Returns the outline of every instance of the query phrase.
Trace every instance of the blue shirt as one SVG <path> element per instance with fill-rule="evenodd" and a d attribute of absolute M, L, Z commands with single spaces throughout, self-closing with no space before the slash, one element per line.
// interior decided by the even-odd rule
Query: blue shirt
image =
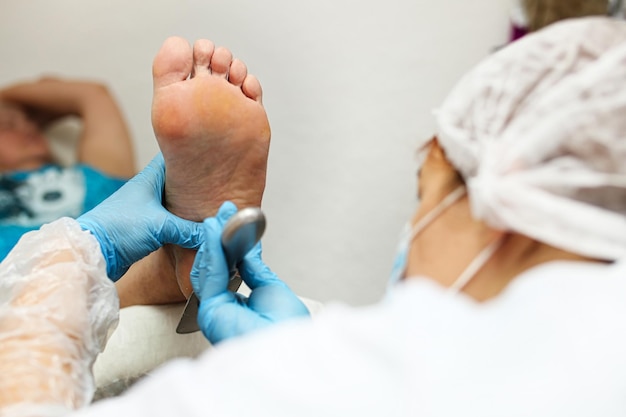
<path fill-rule="evenodd" d="M 0 175 L 0 261 L 3 260 L 24 233 L 37 229 L 44 224 L 62 217 L 77 217 L 93 208 L 122 186 L 127 180 L 110 177 L 86 165 L 79 164 L 69 167 L 63 167 L 55 165 L 47 165 L 34 171 L 18 171 Z"/>

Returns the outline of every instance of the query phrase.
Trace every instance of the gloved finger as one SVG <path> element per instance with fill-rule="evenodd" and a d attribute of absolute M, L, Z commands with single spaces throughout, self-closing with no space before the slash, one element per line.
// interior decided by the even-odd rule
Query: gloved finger
<path fill-rule="evenodd" d="M 244 257 L 244 261 L 240 265 L 240 272 L 245 282 L 252 290 L 248 300 L 248 305 L 250 309 L 275 322 L 291 318 L 306 316 L 311 315 L 304 304 L 289 287 L 272 272 L 266 264 L 262 261 L 261 254 L 262 250 L 260 242 Z"/>
<path fill-rule="evenodd" d="M 129 181 L 135 182 L 140 181 L 148 185 L 160 202 L 164 187 L 165 177 L 165 166 L 164 159 L 161 153 L 158 153 L 143 170 L 132 179 Z"/>
<path fill-rule="evenodd" d="M 204 227 L 201 223 L 185 220 L 170 213 L 163 209 L 165 217 L 160 229 L 157 232 L 157 238 L 160 244 L 173 244 L 190 249 L 198 249 L 202 241 L 202 237 L 204 234 Z"/>
<path fill-rule="evenodd" d="M 262 245 L 259 241 L 244 257 L 242 261 L 238 266 L 239 271 L 242 278 L 246 285 L 252 290 L 263 286 L 274 285 L 285 285 L 270 269 L 263 261 L 261 256 L 262 252 Z"/>
<path fill-rule="evenodd" d="M 164 185 L 165 177 L 165 164 L 163 156 L 161 153 L 158 153 L 149 163 L 144 169 L 147 179 L 152 181 L 156 184 L 162 186 Z"/>
<path fill-rule="evenodd" d="M 220 207 L 216 215 L 216 217 L 220 225 L 223 227 L 226 223 L 238 210 L 235 204 L 230 201 L 225 201 Z M 221 237 L 221 232 L 220 235 Z"/>
<path fill-rule="evenodd" d="M 190 272 L 190 280 L 192 287 L 194 291 L 199 298 L 202 293 L 204 288 L 204 282 L 206 278 L 208 266 L 208 251 L 206 239 L 200 246 L 195 256 L 191 271 Z"/>
<path fill-rule="evenodd" d="M 203 222 L 204 230 L 204 241 L 196 255 L 190 275 L 192 285 L 196 294 L 201 301 L 228 291 L 229 273 L 221 243 L 221 238 L 222 228 L 217 218 L 208 218 Z"/>

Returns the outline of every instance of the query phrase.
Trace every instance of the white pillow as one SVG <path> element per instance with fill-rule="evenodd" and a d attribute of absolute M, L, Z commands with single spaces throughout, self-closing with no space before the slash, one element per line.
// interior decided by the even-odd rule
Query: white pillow
<path fill-rule="evenodd" d="M 201 332 L 181 335 L 175 331 L 183 311 L 185 303 L 169 305 L 132 306 L 120 310 L 119 324 L 111 336 L 104 350 L 98 357 L 94 365 L 94 374 L 96 386 L 96 394 L 94 399 L 104 398 L 119 394 L 137 380 L 168 360 L 177 357 L 193 357 L 210 347 L 210 343 L 206 340 Z"/>
<path fill-rule="evenodd" d="M 94 400 L 118 395 L 139 379 L 168 360 L 178 357 L 195 357 L 211 346 L 201 332 L 181 335 L 175 331 L 184 309 L 185 303 L 167 305 L 134 306 L 121 309 L 118 326 L 111 336 L 104 351 L 98 357 L 94 365 L 96 392 Z M 323 308 L 322 303 L 300 297 L 313 316 Z M 246 294 L 250 291 L 243 286 L 239 292 Z"/>

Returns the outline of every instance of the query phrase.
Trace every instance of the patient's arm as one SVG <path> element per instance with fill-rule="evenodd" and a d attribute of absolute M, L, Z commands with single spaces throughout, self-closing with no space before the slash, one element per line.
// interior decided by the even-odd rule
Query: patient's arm
<path fill-rule="evenodd" d="M 120 107 L 110 89 L 102 83 L 86 80 L 55 78 L 46 77 L 38 80 L 21 82 L 0 89 L 0 99 L 16 103 L 39 115 L 42 122 L 72 115 L 80 117 L 82 124 L 81 134 L 77 144 L 77 161 L 89 165 L 109 175 L 122 178 L 131 178 L 135 173 L 134 151 L 131 134 Z"/>
<path fill-rule="evenodd" d="M 94 386 L 91 368 L 96 356 L 104 347 L 110 328 L 116 323 L 118 310 L 117 296 L 113 285 L 107 277 L 104 261 L 96 241 L 88 232 L 84 232 L 74 220 L 61 219 L 37 231 L 26 234 L 0 266 L 0 415 L 53 415 L 63 410 L 72 410 L 88 404 L 92 398 Z"/>

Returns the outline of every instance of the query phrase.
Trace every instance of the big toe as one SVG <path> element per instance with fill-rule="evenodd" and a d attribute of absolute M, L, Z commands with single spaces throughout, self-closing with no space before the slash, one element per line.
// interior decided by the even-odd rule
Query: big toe
<path fill-rule="evenodd" d="M 188 41 L 180 37 L 168 37 L 165 41 L 156 55 L 154 59 L 152 68 L 154 89 L 157 89 L 164 86 L 187 79 L 191 72 L 193 67 L 193 58 L 192 49 Z"/>

